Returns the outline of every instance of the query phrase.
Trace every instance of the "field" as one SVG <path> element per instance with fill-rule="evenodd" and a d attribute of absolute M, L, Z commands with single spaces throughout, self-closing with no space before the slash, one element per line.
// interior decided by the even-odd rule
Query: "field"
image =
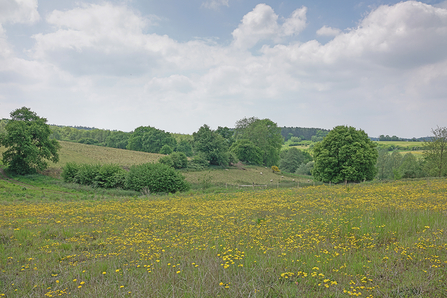
<path fill-rule="evenodd" d="M 42 176 L 31 176 L 0 181 L 0 296 L 11 297 L 299 297 L 445 297 L 447 293 L 447 195 L 447 180 L 441 179 L 348 185 L 246 191 L 240 193 L 199 195 L 192 192 L 178 195 L 129 197 L 109 196 L 92 191 L 70 190 L 58 181 Z"/>
<path fill-rule="evenodd" d="M 201 188 L 213 186 L 228 187 L 239 187 L 239 185 L 265 185 L 269 188 L 283 187 L 285 186 L 290 187 L 297 186 L 298 182 L 304 185 L 309 185 L 308 180 L 312 177 L 301 177 L 292 175 L 284 176 L 281 174 L 274 174 L 271 170 L 264 167 L 250 166 L 242 167 L 231 167 L 227 170 L 217 169 L 212 169 L 205 171 L 190 172 L 186 171 L 182 172 L 188 182 L 194 185 Z M 115 163 L 128 168 L 133 165 L 151 162 L 155 162 L 164 155 L 135 151 L 96 146 L 70 142 L 60 141 L 61 149 L 59 153 L 60 159 L 57 164 L 50 163 L 50 168 L 44 173 L 57 179 L 60 175 L 61 169 L 66 163 L 71 162 L 93 164 L 106 164 Z M 4 147 L 0 147 L 0 155 L 5 149 Z"/>

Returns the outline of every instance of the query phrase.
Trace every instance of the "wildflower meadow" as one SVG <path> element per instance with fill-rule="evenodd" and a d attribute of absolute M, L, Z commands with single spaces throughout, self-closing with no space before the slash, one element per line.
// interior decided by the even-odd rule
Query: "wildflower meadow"
<path fill-rule="evenodd" d="M 189 193 L 161 196 L 131 196 L 92 195 L 56 187 L 27 186 L 0 180 L 0 297 L 298 297 L 447 297 L 447 179 L 428 180 L 369 183 L 271 190 L 252 190 L 238 193 L 204 194 Z"/>

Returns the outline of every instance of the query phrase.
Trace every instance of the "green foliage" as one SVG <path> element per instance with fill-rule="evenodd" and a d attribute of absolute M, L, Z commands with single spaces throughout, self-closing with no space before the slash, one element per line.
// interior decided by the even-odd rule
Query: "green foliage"
<path fill-rule="evenodd" d="M 128 141 L 127 149 L 131 150 L 148 152 L 151 153 L 159 153 L 164 145 L 168 145 L 172 148 L 176 148 L 176 141 L 174 137 L 172 137 L 170 133 L 148 126 L 144 127 L 142 126 L 135 129 L 135 130 L 131 135 Z"/>
<path fill-rule="evenodd" d="M 234 152 L 229 151 L 228 153 L 227 151 L 229 163 L 233 165 L 239 162 L 239 160 L 237 156 Z"/>
<path fill-rule="evenodd" d="M 173 152 L 172 148 L 168 145 L 163 145 L 163 147 L 161 148 L 159 153 L 162 154 L 168 155 L 172 153 Z"/>
<path fill-rule="evenodd" d="M 128 140 L 131 134 L 126 132 L 118 131 L 114 131 L 106 138 L 105 142 L 105 146 L 115 148 L 126 149 L 126 148 L 128 144 Z"/>
<path fill-rule="evenodd" d="M 79 170 L 80 166 L 79 164 L 72 162 L 68 162 L 62 169 L 62 171 L 61 176 L 65 182 L 72 183 L 77 183 L 77 181 L 76 176 Z"/>
<path fill-rule="evenodd" d="M 151 192 L 157 192 L 174 193 L 178 191 L 184 191 L 189 189 L 189 185 L 185 181 L 183 176 L 177 171 L 171 167 L 160 163 L 145 163 L 147 164 L 136 165 L 131 167 L 126 180 L 126 188 L 133 190 L 140 191 L 147 188 Z"/>
<path fill-rule="evenodd" d="M 356 182 L 364 180 L 372 180 L 376 173 L 376 165 L 378 154 L 376 148 L 376 144 L 371 141 L 363 130 L 357 130 L 353 127 L 341 126 L 337 126 L 320 142 L 315 145 L 313 151 L 314 160 L 315 162 L 313 172 L 314 176 L 318 181 L 339 183 L 346 180 Z"/>
<path fill-rule="evenodd" d="M 243 162 L 248 164 L 259 165 L 263 164 L 262 154 L 262 150 L 258 147 L 253 144 L 254 143 L 247 139 L 239 139 L 230 147 L 230 151 L 235 154 L 238 159 Z"/>
<path fill-rule="evenodd" d="M 182 152 L 173 152 L 170 156 L 173 163 L 173 167 L 176 169 L 180 169 L 185 168 L 188 166 L 188 160 L 186 155 Z"/>
<path fill-rule="evenodd" d="M 398 170 L 403 178 L 415 178 L 422 177 L 423 173 L 422 168 L 417 158 L 411 153 L 408 153 L 404 155 L 404 156 Z"/>
<path fill-rule="evenodd" d="M 218 126 L 216 133 L 220 134 L 226 141 L 228 147 L 230 147 L 234 142 L 234 131 L 231 129 L 227 127 L 224 127 Z"/>
<path fill-rule="evenodd" d="M 194 143 L 194 147 L 197 152 L 202 152 L 209 163 L 213 165 L 227 166 L 229 162 L 227 153 L 228 149 L 227 143 L 225 139 L 219 134 L 212 130 L 211 130 L 209 126 L 205 124 L 197 132 L 193 133 Z"/>
<path fill-rule="evenodd" d="M 303 163 L 296 169 L 295 174 L 306 175 L 311 175 L 313 169 L 314 163 L 315 162 L 311 161 L 307 163 Z"/>
<path fill-rule="evenodd" d="M 293 147 L 286 150 L 282 151 L 280 155 L 281 159 L 279 164 L 280 166 L 279 167 L 282 171 L 290 173 L 294 173 L 298 168 L 301 164 L 306 164 L 311 161 L 312 161 L 312 157 L 311 156 L 307 151 L 303 151 Z"/>
<path fill-rule="evenodd" d="M 167 155 L 169 156 L 164 156 L 158 159 L 158 163 L 159 163 L 172 167 L 174 167 L 174 164 L 172 159 L 171 156 Z"/>
<path fill-rule="evenodd" d="M 192 169 L 199 170 L 206 168 L 209 166 L 209 161 L 208 161 L 206 156 L 203 152 L 199 152 L 198 154 L 194 156 L 190 162 L 189 161 L 188 167 Z"/>
<path fill-rule="evenodd" d="M 313 128 L 293 127 L 282 127 L 281 129 L 281 133 L 284 138 L 288 140 L 293 136 L 298 137 L 302 140 L 306 140 L 310 141 L 312 136 L 324 137 L 328 132 L 329 134 L 329 130 L 317 128 Z"/>
<path fill-rule="evenodd" d="M 11 119 L 7 123 L 4 129 L 6 133 L 0 135 L 0 144 L 8 148 L 3 154 L 3 163 L 7 165 L 10 171 L 21 175 L 34 173 L 38 170 L 41 171 L 45 170 L 48 166 L 47 160 L 57 163 L 59 159 L 58 151 L 60 147 L 59 143 L 54 139 L 50 140 L 51 131 L 49 127 L 46 123 L 47 119 L 39 117 L 36 113 L 25 107 L 10 112 Z"/>
<path fill-rule="evenodd" d="M 126 171 L 121 166 L 114 164 L 98 165 L 100 164 L 84 164 L 80 165 L 75 163 L 68 163 L 63 167 L 61 175 L 65 182 L 87 185 L 104 188 L 122 188 L 125 186 L 126 176 Z"/>
<path fill-rule="evenodd" d="M 433 137 L 428 141 L 423 144 L 427 149 L 423 152 L 426 165 L 426 169 L 430 176 L 436 176 L 438 177 L 447 176 L 447 127 L 437 127 L 436 129 L 432 129 Z"/>
<path fill-rule="evenodd" d="M 284 140 L 281 134 L 281 128 L 277 127 L 277 124 L 268 119 L 263 119 L 261 120 L 255 117 L 250 118 L 243 118 L 236 123 L 236 131 L 235 129 L 236 140 L 245 139 L 250 141 L 262 151 L 262 161 L 264 165 L 269 166 L 277 164 L 279 160 L 279 153 Z"/>
<path fill-rule="evenodd" d="M 418 178 L 426 176 L 426 174 L 423 169 L 423 159 L 417 159 L 413 154 L 409 153 L 405 154 L 403 157 L 398 151 L 394 151 L 390 154 L 386 148 L 380 148 L 378 151 L 378 158 L 376 166 L 378 171 L 377 172 L 377 177 L 380 179 L 393 179 L 397 180 L 403 178 Z"/>
<path fill-rule="evenodd" d="M 194 156 L 193 155 L 193 149 L 190 141 L 184 140 L 180 140 L 182 141 L 178 142 L 176 149 L 177 152 L 182 152 L 188 157 Z"/>

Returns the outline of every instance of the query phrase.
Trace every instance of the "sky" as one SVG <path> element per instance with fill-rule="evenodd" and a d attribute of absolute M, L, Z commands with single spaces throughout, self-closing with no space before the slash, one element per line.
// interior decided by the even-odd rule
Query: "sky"
<path fill-rule="evenodd" d="M 285 0 L 281 1 L 225 0 L 124 0 L 120 1 L 16 0 L 0 0 L 0 118 L 8 118 L 11 111 L 25 106 L 47 119 L 49 124 L 94 127 L 104 129 L 131 131 L 140 126 L 152 126 L 169 132 L 191 134 L 205 124 L 216 130 L 218 126 L 234 127 L 236 122 L 245 117 L 269 118 L 280 126 L 330 128 L 340 125 L 352 126 L 365 131 L 369 136 L 392 135 L 409 138 L 430 135 L 433 128 L 447 126 L 447 1 L 396 1 L 392 0 L 336 1 Z"/>

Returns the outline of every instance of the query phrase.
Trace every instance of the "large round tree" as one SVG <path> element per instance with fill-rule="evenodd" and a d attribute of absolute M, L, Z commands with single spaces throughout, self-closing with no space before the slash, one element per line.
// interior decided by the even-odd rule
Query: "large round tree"
<path fill-rule="evenodd" d="M 319 181 L 336 183 L 344 181 L 358 182 L 365 180 L 372 180 L 376 173 L 376 169 L 375 165 L 377 160 L 378 154 L 376 148 L 376 144 L 371 141 L 366 133 L 362 130 L 357 130 L 353 127 L 341 126 L 337 126 L 320 142 L 315 145 L 314 150 L 314 163 L 313 176 Z"/>
<path fill-rule="evenodd" d="M 58 152 L 60 146 L 56 139 L 50 140 L 49 138 L 51 131 L 49 127 L 46 123 L 48 119 L 39 117 L 36 113 L 25 107 L 23 107 L 10 113 L 11 118 L 5 127 L 6 133 L 0 136 L 0 144 L 8 148 L 3 154 L 3 163 L 7 164 L 10 171 L 14 172 L 21 175 L 34 173 L 38 170 L 42 171 L 48 167 L 47 161 L 58 162 L 59 159 Z"/>

